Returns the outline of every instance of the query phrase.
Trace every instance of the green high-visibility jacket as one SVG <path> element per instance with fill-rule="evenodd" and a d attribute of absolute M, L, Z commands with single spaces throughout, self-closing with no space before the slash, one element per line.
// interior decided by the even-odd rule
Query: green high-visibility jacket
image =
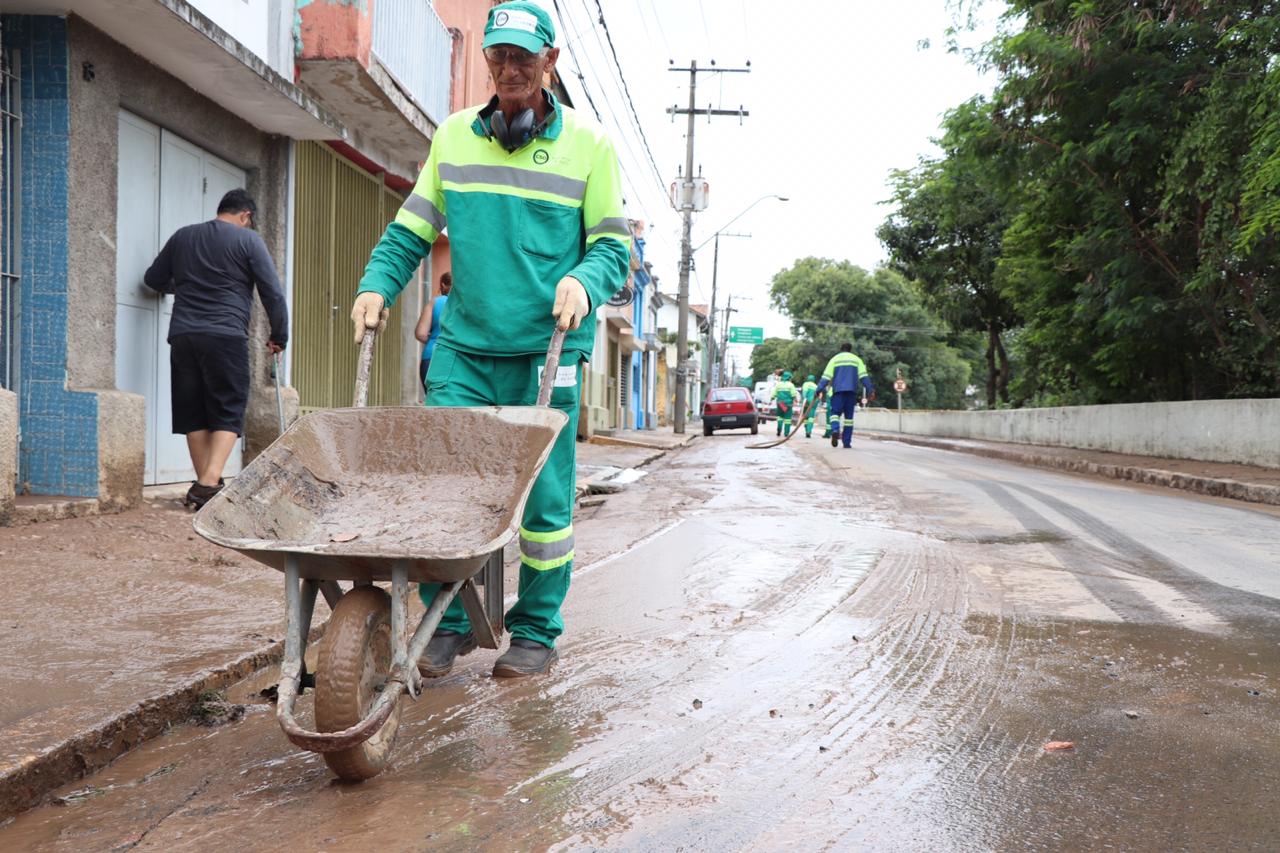
<path fill-rule="evenodd" d="M 796 398 L 798 394 L 798 390 L 794 384 L 790 381 L 783 381 L 775 384 L 772 394 L 772 398 L 777 399 L 788 404 L 792 403 Z"/>
<path fill-rule="evenodd" d="M 602 129 L 544 92 L 555 115 L 539 137 L 511 154 L 489 136 L 487 120 L 497 102 L 460 111 L 446 118 L 435 134 L 428 159 L 413 190 L 374 249 L 357 292 L 376 292 L 391 305 L 445 227 L 451 246 L 453 285 L 436 345 L 493 357 L 544 353 L 553 330 L 552 310 L 556 285 L 566 274 L 582 282 L 594 311 L 622 287 L 629 272 L 631 236 L 623 211 L 619 166 L 614 147 Z M 595 323 L 588 320 L 566 337 L 564 350 L 589 355 L 594 347 Z"/>
<path fill-rule="evenodd" d="M 801 385 L 801 392 L 805 401 L 810 402 L 815 398 L 818 386 L 816 382 L 806 381 Z"/>

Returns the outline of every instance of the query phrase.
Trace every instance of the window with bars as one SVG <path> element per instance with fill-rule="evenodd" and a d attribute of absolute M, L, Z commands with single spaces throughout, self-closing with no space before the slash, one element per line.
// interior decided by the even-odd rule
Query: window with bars
<path fill-rule="evenodd" d="M 18 301 L 19 291 L 21 205 L 20 168 L 21 148 L 20 87 L 17 50 L 0 52 L 0 387 L 17 390 Z"/>

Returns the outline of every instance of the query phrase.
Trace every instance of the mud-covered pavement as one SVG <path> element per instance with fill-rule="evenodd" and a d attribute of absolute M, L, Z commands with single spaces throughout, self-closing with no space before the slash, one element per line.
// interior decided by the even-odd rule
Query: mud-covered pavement
<path fill-rule="evenodd" d="M 656 850 L 791 849 L 1275 849 L 1280 846 L 1280 518 L 1257 508 L 1051 473 L 914 447 L 860 440 L 852 452 L 800 438 L 775 451 L 749 451 L 747 436 L 716 435 L 653 464 L 649 476 L 578 521 L 580 561 L 568 603 L 561 663 L 550 678 L 507 685 L 488 677 L 494 653 L 474 653 L 406 710 L 393 768 L 363 786 L 334 784 L 320 758 L 291 749 L 257 691 L 270 683 L 270 672 L 237 687 L 230 698 L 251 704 L 243 720 L 219 727 L 180 726 L 0 829 L 0 849 L 100 850 L 535 849 L 554 847 Z M 1073 741 L 1073 750 L 1045 752 L 1048 741 Z"/>

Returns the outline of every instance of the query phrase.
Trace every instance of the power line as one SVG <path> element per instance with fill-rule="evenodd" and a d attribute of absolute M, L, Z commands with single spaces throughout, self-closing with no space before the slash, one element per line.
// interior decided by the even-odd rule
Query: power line
<path fill-rule="evenodd" d="M 648 171 L 643 164 L 643 160 L 637 155 L 630 142 L 631 124 L 620 120 L 610 100 L 606 98 L 604 103 L 620 136 L 620 140 L 641 171 Z M 586 65 L 598 83 L 606 77 L 613 79 L 612 74 L 600 74 L 588 50 L 583 55 L 586 59 Z M 560 9 L 556 1 L 557 14 L 564 29 L 569 30 L 569 26 L 566 21 L 572 22 L 572 18 Z M 574 60 L 578 65 L 578 75 L 585 92 L 586 88 L 585 77 L 582 73 L 583 65 L 576 54 L 571 50 Z M 593 26 L 591 28 L 597 44 L 603 53 L 603 46 Z M 666 190 L 659 179 L 658 186 L 661 197 L 666 199 Z M 580 31 L 573 28 L 574 40 L 582 39 Z M 583 0 L 583 7 L 590 20 L 590 11 Z M 603 124 L 603 118 L 597 109 L 597 117 Z M 615 80 L 614 86 L 620 94 L 622 93 Z M 636 188 L 633 182 L 632 187 Z"/>
<path fill-rule="evenodd" d="M 575 65 L 575 73 L 583 92 L 599 121 L 604 124 L 603 116 L 592 97 L 583 72 L 584 65 L 573 47 L 574 42 L 581 39 L 581 33 L 576 29 L 569 26 L 572 21 L 559 6 L 558 0 L 552 0 L 562 28 L 567 34 L 572 33 L 572 37 L 565 41 Z M 619 132 L 619 139 L 628 154 L 641 171 L 647 171 L 631 145 L 629 139 L 629 125 L 620 121 L 610 102 L 607 98 L 604 102 L 610 114 L 613 123 Z M 629 170 L 623 169 L 622 174 L 634 197 L 635 202 L 647 218 L 653 220 L 647 210 L 648 206 L 644 200 L 646 196 L 639 189 L 632 178 Z M 592 62 L 589 52 L 585 52 L 586 65 L 596 78 L 602 77 Z"/>
<path fill-rule="evenodd" d="M 935 335 L 945 335 L 950 333 L 946 330 L 942 330 L 924 327 L 887 326 L 847 323 L 804 318 L 790 318 L 793 323 L 834 327 L 850 328 L 871 331 L 917 333 Z"/>
<path fill-rule="evenodd" d="M 600 0 L 594 0 L 599 15 L 598 19 L 604 31 L 623 90 L 638 131 L 656 178 L 660 187 L 664 186 L 661 172 L 657 165 L 641 123 L 624 74 L 604 16 L 603 10 Z"/>
<path fill-rule="evenodd" d="M 672 58 L 672 54 L 668 40 L 661 22 L 661 17 L 658 13 L 653 0 L 648 0 L 648 5 L 659 31 L 668 59 Z M 640 0 L 636 0 L 637 8 L 640 9 Z"/>
<path fill-rule="evenodd" d="M 575 73 L 578 78 L 584 94 L 598 121 L 603 122 L 599 109 L 595 104 L 585 83 L 585 78 L 581 70 L 582 66 L 573 48 L 573 40 L 566 38 L 566 46 L 574 63 Z M 553 0 L 553 4 L 562 29 L 568 31 L 558 0 Z"/>

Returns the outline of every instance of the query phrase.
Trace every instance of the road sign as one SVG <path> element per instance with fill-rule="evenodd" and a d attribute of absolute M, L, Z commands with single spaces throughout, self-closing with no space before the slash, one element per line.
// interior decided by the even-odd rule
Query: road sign
<path fill-rule="evenodd" d="M 732 326 L 729 329 L 729 343 L 758 345 L 764 343 L 764 331 L 762 327 L 754 327 Z"/>
<path fill-rule="evenodd" d="M 898 394 L 904 393 L 907 389 L 907 384 L 905 380 L 901 378 L 897 378 L 894 383 L 894 389 Z"/>

